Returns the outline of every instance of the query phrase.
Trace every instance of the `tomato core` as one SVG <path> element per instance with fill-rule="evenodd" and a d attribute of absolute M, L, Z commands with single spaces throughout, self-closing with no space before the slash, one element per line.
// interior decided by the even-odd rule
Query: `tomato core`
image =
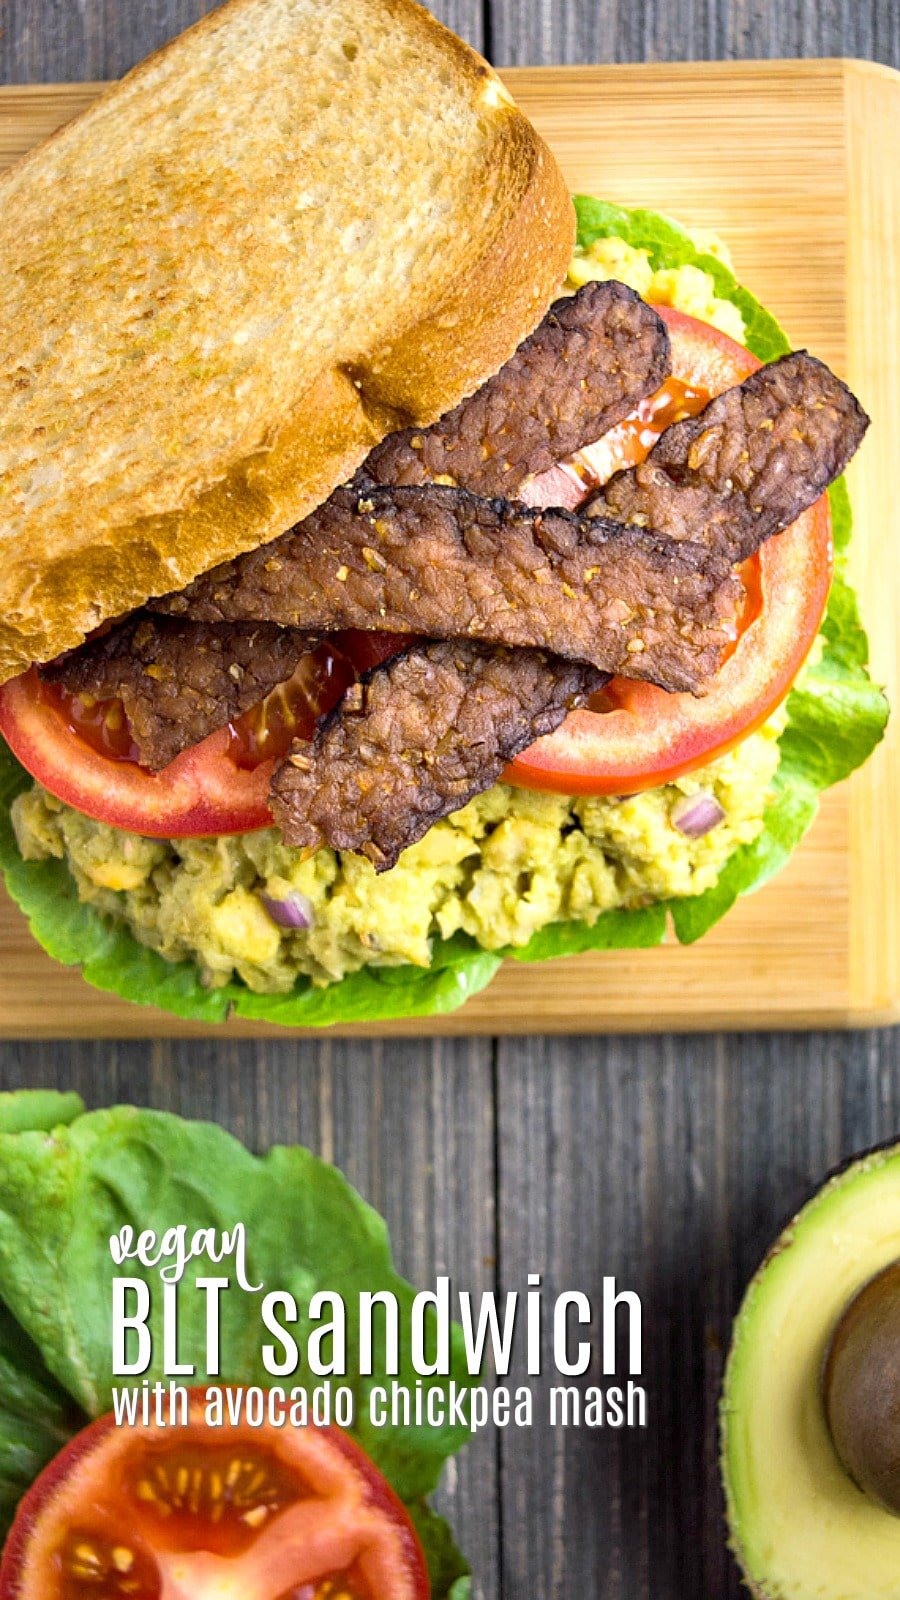
<path fill-rule="evenodd" d="M 97 1596 L 135 1600 L 157 1600 L 161 1593 L 160 1575 L 153 1558 L 142 1550 L 135 1550 L 132 1542 L 98 1536 L 92 1530 L 76 1527 L 68 1532 L 53 1559 L 54 1590 L 61 1600 L 96 1600 Z"/>
<path fill-rule="evenodd" d="M 163 1443 L 139 1450 L 125 1465 L 122 1489 L 125 1496 L 157 1532 L 180 1549 L 214 1549 L 218 1554 L 232 1556 L 249 1547 L 266 1521 L 293 1501 L 310 1496 L 309 1486 L 297 1471 L 289 1470 L 266 1448 L 208 1444 L 180 1447 Z"/>

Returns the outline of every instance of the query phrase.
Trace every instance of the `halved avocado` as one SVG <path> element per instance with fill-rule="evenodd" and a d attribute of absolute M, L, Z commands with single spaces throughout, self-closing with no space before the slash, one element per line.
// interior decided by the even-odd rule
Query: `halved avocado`
<path fill-rule="evenodd" d="M 830 1433 L 823 1395 L 823 1371 L 836 1330 L 864 1287 L 900 1258 L 900 1144 L 864 1156 L 835 1174 L 784 1230 L 749 1286 L 735 1324 L 721 1403 L 722 1468 L 732 1546 L 751 1589 L 762 1600 L 900 1600 L 900 1518 L 860 1489 L 841 1462 Z M 895 1380 L 900 1395 L 900 1351 L 898 1347 Z"/>

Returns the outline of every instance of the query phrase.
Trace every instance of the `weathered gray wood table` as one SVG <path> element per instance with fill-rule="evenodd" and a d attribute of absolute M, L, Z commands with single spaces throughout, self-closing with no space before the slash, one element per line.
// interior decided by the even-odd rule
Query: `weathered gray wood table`
<path fill-rule="evenodd" d="M 576 1286 L 595 1294 L 606 1272 L 640 1291 L 645 1308 L 646 1380 L 652 1408 L 648 1433 L 623 1435 L 544 1429 L 481 1436 L 449 1473 L 442 1500 L 477 1573 L 476 1594 L 487 1599 L 707 1600 L 739 1593 L 724 1543 L 716 1461 L 715 1410 L 724 1346 L 743 1284 L 783 1219 L 842 1156 L 900 1134 L 900 1032 L 882 1034 L 402 1043 L 283 1042 L 228 1044 L 25 1044 L 0 1046 L 0 1086 L 57 1085 L 77 1089 L 94 1105 L 122 1099 L 220 1120 L 252 1145 L 299 1138 L 337 1162 L 389 1220 L 401 1269 L 417 1280 L 448 1270 L 459 1287 L 522 1286 L 528 1270 L 541 1270 L 550 1291 Z M 900 66 L 900 6 L 893 0 L 656 0 L 622 7 L 611 0 L 447 0 L 433 9 L 501 64 L 761 56 L 862 55 Z M 7 82 L 113 77 L 212 6 L 212 0 L 0 0 L 2 71 Z"/>

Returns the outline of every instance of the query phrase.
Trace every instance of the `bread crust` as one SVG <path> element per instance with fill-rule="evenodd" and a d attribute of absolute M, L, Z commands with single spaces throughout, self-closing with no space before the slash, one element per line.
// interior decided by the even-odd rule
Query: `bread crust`
<path fill-rule="evenodd" d="M 130 494 L 127 480 L 113 510 L 84 526 L 75 494 L 60 494 L 60 515 L 50 528 L 20 517 L 12 530 L 0 505 L 0 682 L 75 645 L 104 620 L 121 615 L 154 596 L 182 587 L 206 569 L 275 537 L 321 502 L 335 485 L 345 480 L 386 433 L 397 427 L 429 424 L 493 374 L 539 321 L 566 272 L 575 228 L 571 200 L 552 156 L 485 62 L 410 0 L 380 0 L 380 9 L 416 43 L 437 40 L 463 93 L 490 111 L 477 161 L 475 179 L 496 201 L 468 256 L 449 282 L 433 272 L 427 295 L 410 292 L 410 306 L 391 307 L 394 320 L 371 344 L 322 363 L 300 396 L 280 414 L 273 412 L 252 442 L 218 463 L 215 471 L 169 494 Z M 141 94 L 142 78 L 171 51 L 187 47 L 183 35 L 106 92 L 101 101 L 105 118 L 115 117 L 123 95 Z M 93 108 L 0 180 L 0 201 L 12 180 L 39 180 L 48 149 L 58 153 Z M 234 0 L 190 29 L 186 40 L 229 28 L 260 0 Z M 0 375 L 0 405 L 15 366 L 16 326 L 2 328 L 11 355 Z M 455 224 L 466 230 L 470 213 L 460 198 Z"/>

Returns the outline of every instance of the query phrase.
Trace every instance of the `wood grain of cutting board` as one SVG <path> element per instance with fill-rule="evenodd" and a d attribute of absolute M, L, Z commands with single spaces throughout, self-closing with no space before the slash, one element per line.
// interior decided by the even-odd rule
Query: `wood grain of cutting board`
<path fill-rule="evenodd" d="M 900 586 L 894 482 L 900 456 L 900 168 L 894 156 L 900 113 L 900 75 L 869 63 L 840 61 L 519 69 L 503 74 L 520 104 L 552 146 L 574 190 L 673 213 L 689 226 L 716 229 L 732 248 L 737 274 L 780 319 L 796 345 L 807 345 L 845 376 L 875 420 L 851 479 L 856 522 L 853 569 L 872 643 L 873 672 L 900 706 Z M 787 868 L 770 886 L 743 901 L 697 947 L 587 954 L 536 967 L 507 963 L 490 988 L 451 1017 L 334 1031 L 352 1034 L 509 1033 L 832 1027 L 900 1022 L 900 724 L 865 769 L 824 799 L 817 823 Z M 0 901 L 0 1037 L 192 1035 L 212 1031 L 96 992 L 36 948 L 17 909 Z M 0 165 L 9 163 L 89 103 L 99 84 L 0 89 Z M 280 1030 L 234 1022 L 218 1032 L 259 1035 Z"/>

